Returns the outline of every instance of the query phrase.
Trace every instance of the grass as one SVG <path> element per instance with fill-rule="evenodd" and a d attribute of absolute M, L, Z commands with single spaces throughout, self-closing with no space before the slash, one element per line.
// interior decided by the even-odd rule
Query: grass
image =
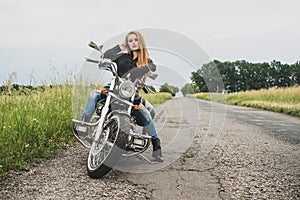
<path fill-rule="evenodd" d="M 72 85 L 63 84 L 50 87 L 46 86 L 42 87 L 44 89 L 28 91 L 24 93 L 17 91 L 9 91 L 8 93 L 0 95 L 0 105 L 1 105 L 0 120 L 0 179 L 3 178 L 4 174 L 10 170 L 23 170 L 27 168 L 33 163 L 37 162 L 43 159 L 52 157 L 57 153 L 59 149 L 66 147 L 75 140 L 71 132 L 71 120 L 74 116 L 80 114 L 86 102 L 90 89 L 85 87 L 77 88 L 74 90 Z M 171 98 L 171 94 L 161 93 L 143 95 L 154 105 L 161 103 Z M 72 110 L 72 105 L 79 105 L 79 109 Z M 80 93 L 80 96 L 75 97 L 74 93 Z"/>
<path fill-rule="evenodd" d="M 172 95 L 170 93 L 162 92 L 161 93 L 157 93 L 151 94 L 152 93 L 146 94 L 142 94 L 142 97 L 149 101 L 152 105 L 155 105 L 160 104 L 172 98 Z"/>
<path fill-rule="evenodd" d="M 248 91 L 229 94 L 225 94 L 226 103 L 228 104 L 244 106 L 252 107 L 267 110 L 286 114 L 294 116 L 300 117 L 300 86 L 293 86 L 295 87 L 283 88 L 274 88 Z M 218 102 L 223 102 L 219 100 L 225 95 L 218 94 L 204 93 L 197 93 L 199 94 L 190 95 L 190 97 L 194 97 L 207 100 L 212 100 Z"/>
<path fill-rule="evenodd" d="M 72 97 L 72 87 L 69 85 L 63 85 L 61 86 L 49 87 L 42 91 L 36 91 L 26 95 L 0 95 L 0 102 L 1 106 L 0 121 L 0 176 L 9 170 L 26 169 L 32 162 L 36 162 L 42 158 L 48 158 L 56 154 L 57 149 L 65 147 L 69 143 L 74 141 L 73 137 L 70 133 L 70 123 L 72 106 L 70 102 Z"/>

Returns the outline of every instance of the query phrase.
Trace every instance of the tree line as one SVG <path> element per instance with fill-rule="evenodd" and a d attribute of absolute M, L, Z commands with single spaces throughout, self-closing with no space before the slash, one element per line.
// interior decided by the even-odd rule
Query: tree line
<path fill-rule="evenodd" d="M 266 62 L 262 63 L 251 63 L 244 60 L 231 62 L 227 61 L 223 62 L 216 60 L 212 61 L 212 62 L 205 64 L 195 72 L 192 72 L 191 77 L 192 83 L 188 83 L 180 89 L 183 95 L 201 92 L 223 92 L 225 91 L 229 93 L 250 90 L 258 90 L 263 88 L 278 87 L 288 87 L 296 85 L 300 85 L 300 63 L 299 61 L 293 64 L 284 64 L 279 61 L 273 61 L 269 63 Z M 24 86 L 16 84 L 7 84 L 9 85 L 0 86 L 0 95 L 7 93 L 10 91 L 18 91 L 21 93 L 27 94 L 33 90 L 44 90 L 44 86 L 35 87 L 31 86 Z M 159 89 L 160 92 L 166 92 L 171 93 L 174 97 L 177 92 L 179 92 L 179 88 L 166 83 L 161 85 Z M 150 88 L 155 91 L 154 87 Z"/>
<path fill-rule="evenodd" d="M 300 63 L 299 61 L 294 64 L 283 64 L 279 61 L 273 61 L 269 63 L 251 63 L 243 60 L 239 61 L 231 62 L 227 61 L 223 62 L 216 60 L 212 61 L 212 62 L 205 64 L 199 69 L 195 72 L 192 72 L 191 79 L 194 84 L 188 84 L 180 90 L 184 93 L 182 94 L 191 93 L 186 89 L 190 90 L 196 85 L 200 92 L 224 92 L 224 90 L 228 92 L 236 92 L 250 90 L 256 90 L 264 88 L 277 87 L 289 87 L 295 85 L 300 85 Z"/>

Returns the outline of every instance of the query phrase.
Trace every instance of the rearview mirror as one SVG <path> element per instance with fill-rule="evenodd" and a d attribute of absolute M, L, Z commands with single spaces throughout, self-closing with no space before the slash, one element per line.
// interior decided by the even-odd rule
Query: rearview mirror
<path fill-rule="evenodd" d="M 151 71 L 150 70 L 147 74 L 147 75 L 150 79 L 155 80 L 158 76 L 159 75 Z"/>
<path fill-rule="evenodd" d="M 101 51 L 103 47 L 103 45 L 99 45 L 99 47 L 95 42 L 91 41 L 90 41 L 88 45 L 92 48 L 93 48 L 101 52 Z"/>

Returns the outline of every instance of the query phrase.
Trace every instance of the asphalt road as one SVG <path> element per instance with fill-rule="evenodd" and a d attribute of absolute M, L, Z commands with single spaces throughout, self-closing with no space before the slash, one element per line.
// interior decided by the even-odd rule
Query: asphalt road
<path fill-rule="evenodd" d="M 234 115 L 238 119 L 246 123 L 259 127 L 275 137 L 280 140 L 286 141 L 292 144 L 300 144 L 300 117 L 293 117 L 282 114 L 271 112 L 267 112 L 262 110 L 250 108 L 241 107 L 237 106 L 227 106 L 227 111 L 230 115 Z"/>
<path fill-rule="evenodd" d="M 148 199 L 286 199 L 300 199 L 300 150 L 299 137 L 300 118 L 249 108 L 218 104 L 195 99 L 181 98 L 175 98 L 155 108 L 156 112 L 155 123 L 162 141 L 165 161 L 163 164 L 150 164 L 135 157 L 122 160 L 116 168 L 103 179 L 95 180 L 88 178 L 86 171 L 86 160 L 87 150 L 78 144 L 72 146 L 62 152 L 55 158 L 36 165 L 25 172 L 12 172 L 8 174 L 6 180 L 0 184 L 0 199 Z M 151 149 L 143 155 L 150 159 Z"/>
<path fill-rule="evenodd" d="M 165 146 L 164 150 L 167 161 L 174 162 L 158 171 L 142 174 L 125 173 L 119 176 L 134 183 L 151 189 L 152 199 L 273 199 L 300 199 L 300 150 L 299 146 L 300 136 L 300 118 L 275 113 L 256 109 L 215 103 L 194 99 L 178 98 L 156 108 L 164 111 L 163 117 L 158 114 L 156 118 L 156 123 Z M 182 151 L 182 147 L 189 144 L 187 151 Z M 187 138 L 194 137 L 192 144 Z M 177 158 L 175 162 L 169 158 Z M 182 142 L 173 142 L 177 140 Z"/>

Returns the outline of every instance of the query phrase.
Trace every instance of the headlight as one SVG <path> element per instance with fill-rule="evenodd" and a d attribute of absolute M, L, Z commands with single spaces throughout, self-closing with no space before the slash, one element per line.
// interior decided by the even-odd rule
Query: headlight
<path fill-rule="evenodd" d="M 128 98 L 132 97 L 132 96 L 135 92 L 135 88 L 134 84 L 130 81 L 125 81 L 121 83 L 119 87 L 119 95 L 123 98 Z"/>

